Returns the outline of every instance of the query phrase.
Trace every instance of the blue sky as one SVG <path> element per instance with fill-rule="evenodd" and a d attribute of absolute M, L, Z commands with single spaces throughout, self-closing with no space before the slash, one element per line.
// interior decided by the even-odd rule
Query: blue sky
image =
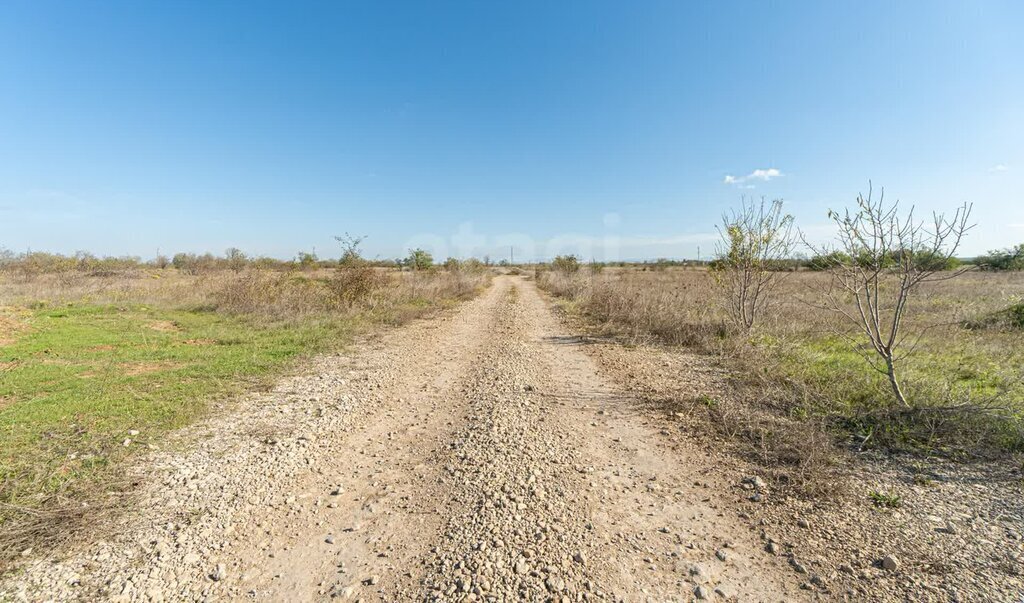
<path fill-rule="evenodd" d="M 825 210 L 847 206 L 871 179 L 892 197 L 927 211 L 974 201 L 977 226 L 965 245 L 971 253 L 1024 241 L 1024 3 L 1016 2 L 409 2 L 262 3 L 258 2 L 7 2 L 0 3 L 0 247 L 152 256 L 158 251 L 221 251 L 230 246 L 286 258 L 314 247 L 323 256 L 337 255 L 332 235 L 347 232 L 370 235 L 364 248 L 371 256 L 394 257 L 413 245 L 425 245 L 440 255 L 504 255 L 511 244 L 522 259 L 565 251 L 630 258 L 708 255 L 719 215 L 746 195 L 781 197 L 807 231 L 825 237 Z"/>

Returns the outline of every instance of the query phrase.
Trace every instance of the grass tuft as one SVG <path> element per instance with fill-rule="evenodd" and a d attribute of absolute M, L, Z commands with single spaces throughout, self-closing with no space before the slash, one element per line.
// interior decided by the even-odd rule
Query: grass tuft
<path fill-rule="evenodd" d="M 901 507 L 902 503 L 902 499 L 897 495 L 879 491 L 873 491 L 868 494 L 874 505 L 879 508 L 892 509 Z"/>

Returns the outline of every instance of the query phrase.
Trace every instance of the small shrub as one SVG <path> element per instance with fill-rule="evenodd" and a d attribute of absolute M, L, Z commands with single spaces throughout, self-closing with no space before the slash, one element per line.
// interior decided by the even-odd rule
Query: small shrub
<path fill-rule="evenodd" d="M 317 266 L 318 258 L 315 253 L 307 252 L 299 252 L 296 259 L 299 269 L 305 271 L 311 270 Z"/>
<path fill-rule="evenodd" d="M 418 248 L 416 249 L 411 249 L 406 259 L 406 263 L 412 270 L 416 271 L 429 270 L 433 264 L 433 258 L 431 254 L 423 249 Z"/>
<path fill-rule="evenodd" d="M 225 260 L 228 266 L 228 268 L 235 272 L 239 272 L 247 266 L 249 260 L 245 254 L 240 250 L 236 248 L 229 248 L 225 254 Z"/>
<path fill-rule="evenodd" d="M 793 231 L 794 219 L 791 215 L 782 213 L 782 200 L 774 200 L 770 204 L 764 199 L 757 205 L 744 199 L 740 209 L 722 216 L 721 239 L 712 271 L 724 307 L 733 323 L 743 330 L 750 331 L 761 316 L 777 303 L 774 293 L 782 281 L 781 273 L 794 248 L 795 238 Z"/>
<path fill-rule="evenodd" d="M 463 272 L 474 274 L 479 274 L 486 270 L 486 265 L 481 261 L 475 258 L 470 258 L 461 262 L 461 268 Z"/>
<path fill-rule="evenodd" d="M 551 270 L 557 272 L 564 274 L 574 274 L 579 271 L 581 265 L 578 257 L 574 255 L 560 255 L 555 257 L 551 264 Z"/>
<path fill-rule="evenodd" d="M 201 255 L 186 253 L 179 253 L 174 255 L 171 262 L 174 267 L 184 274 L 189 275 L 199 275 L 211 271 L 217 267 L 217 260 L 213 255 L 208 253 Z"/>
<path fill-rule="evenodd" d="M 347 232 L 343 235 L 333 237 L 338 242 L 342 249 L 342 255 L 338 262 L 339 267 L 353 267 L 364 263 L 360 248 L 361 243 L 368 237 L 364 236 L 353 236 Z"/>
<path fill-rule="evenodd" d="M 968 329 L 996 329 L 1019 330 L 1024 329 L 1024 303 L 1016 303 L 1002 310 L 990 313 L 979 318 L 966 321 L 963 326 Z"/>
<path fill-rule="evenodd" d="M 334 297 L 339 303 L 349 306 L 367 299 L 375 292 L 386 286 L 389 280 L 387 275 L 381 271 L 368 265 L 363 264 L 339 268 L 335 273 L 332 278 L 327 281 L 327 285 Z"/>
<path fill-rule="evenodd" d="M 1009 324 L 1012 328 L 1019 329 L 1024 329 L 1024 303 L 1019 303 L 1009 307 L 1005 312 L 1007 316 Z"/>

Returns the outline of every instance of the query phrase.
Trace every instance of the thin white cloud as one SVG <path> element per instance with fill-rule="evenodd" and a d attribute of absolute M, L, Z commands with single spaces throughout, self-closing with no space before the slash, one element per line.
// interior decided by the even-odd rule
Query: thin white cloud
<path fill-rule="evenodd" d="M 744 188 L 749 188 L 753 186 L 746 183 L 752 181 L 762 181 L 766 182 L 783 175 L 781 171 L 775 168 L 768 168 L 764 169 L 756 169 L 752 172 L 744 176 L 740 176 L 726 175 L 723 181 L 724 184 L 730 184 L 740 186 Z"/>
<path fill-rule="evenodd" d="M 1005 172 L 1009 170 L 1008 166 L 1004 164 L 996 164 L 988 169 L 989 172 L 994 173 L 1001 172 Z"/>

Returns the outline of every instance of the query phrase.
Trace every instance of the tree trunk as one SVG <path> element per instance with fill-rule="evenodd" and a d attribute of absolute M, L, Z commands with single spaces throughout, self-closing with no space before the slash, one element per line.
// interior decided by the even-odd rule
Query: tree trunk
<path fill-rule="evenodd" d="M 892 390 L 898 402 L 904 407 L 909 407 L 895 373 L 894 361 L 891 355 L 887 355 L 885 358 L 887 369 L 887 376 Z"/>

